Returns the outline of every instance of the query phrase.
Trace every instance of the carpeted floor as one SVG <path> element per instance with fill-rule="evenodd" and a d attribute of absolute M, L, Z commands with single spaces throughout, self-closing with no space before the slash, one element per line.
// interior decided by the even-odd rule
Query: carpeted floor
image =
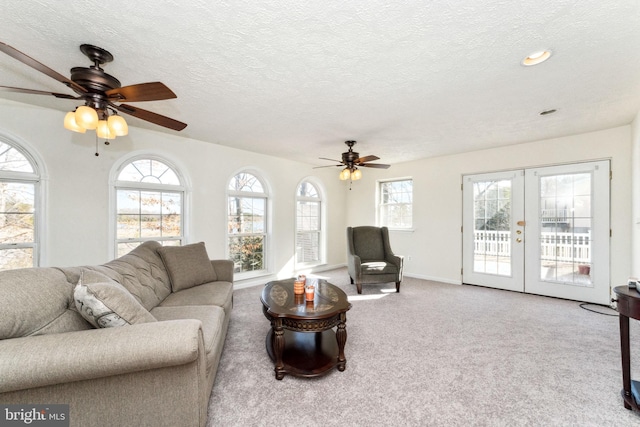
<path fill-rule="evenodd" d="M 337 269 L 322 275 L 346 291 L 353 306 L 347 315 L 346 370 L 311 379 L 287 376 L 281 381 L 275 380 L 272 363 L 265 351 L 265 337 L 270 325 L 263 314 L 260 299 L 261 287 L 241 289 L 234 293 L 234 307 L 225 347 L 210 401 L 208 426 L 620 426 L 640 425 L 640 415 L 624 409 L 620 395 L 622 386 L 618 318 L 614 311 L 605 307 L 591 307 L 610 316 L 585 310 L 576 302 L 478 287 L 445 284 L 404 277 L 400 294 L 390 293 L 394 284 L 364 285 L 361 297 L 349 283 L 346 269 Z M 632 349 L 632 378 L 640 378 L 640 344 Z M 640 325 L 632 320 L 631 343 L 640 343 Z"/>

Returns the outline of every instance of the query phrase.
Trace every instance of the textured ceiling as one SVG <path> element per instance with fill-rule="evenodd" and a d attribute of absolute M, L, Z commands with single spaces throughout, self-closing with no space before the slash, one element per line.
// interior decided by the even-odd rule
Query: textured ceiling
<path fill-rule="evenodd" d="M 0 39 L 68 77 L 70 67 L 91 65 L 77 47 L 84 42 L 108 49 L 116 59 L 103 68 L 125 85 L 160 80 L 178 94 L 178 99 L 134 104 L 189 124 L 186 130 L 165 132 L 323 166 L 318 157 L 339 158 L 348 138 L 357 140 L 356 152 L 378 155 L 385 164 L 598 130 L 630 123 L 640 108 L 640 4 L 639 0 L 595 1 L 532 0 L 514 1 L 448 0 L 433 1 L 331 0 L 308 2 L 278 0 L 232 1 L 183 0 L 149 2 L 76 0 L 71 2 L 20 0 L 1 0 Z M 69 93 L 70 89 L 0 52 L 0 85 Z M 43 96 L 0 92 L 1 97 L 69 112 L 78 102 Z M 548 61 L 532 68 L 520 65 L 524 55 L 546 48 L 554 52 Z M 127 117 L 130 125 L 165 131 L 160 127 Z M 557 113 L 540 117 L 539 111 L 557 109 Z"/>

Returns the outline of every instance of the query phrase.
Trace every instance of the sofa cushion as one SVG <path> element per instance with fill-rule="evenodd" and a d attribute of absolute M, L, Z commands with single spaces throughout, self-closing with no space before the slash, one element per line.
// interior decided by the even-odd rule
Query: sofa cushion
<path fill-rule="evenodd" d="M 162 246 L 157 241 L 148 241 L 141 244 L 128 253 L 101 266 L 94 266 L 89 268 L 101 272 L 122 285 L 148 310 L 156 306 L 171 293 L 171 284 L 163 262 L 156 249 Z"/>
<path fill-rule="evenodd" d="M 63 273 L 54 268 L 30 268 L 26 269 L 9 270 L 0 272 L 0 339 L 14 338 L 91 329 L 91 325 L 86 322 L 77 311 L 73 299 L 73 284 L 69 283 Z"/>
<path fill-rule="evenodd" d="M 75 288 L 74 295 L 76 307 L 83 317 L 96 328 L 103 328 L 121 326 L 139 323 L 155 322 L 156 320 L 123 286 L 115 282 L 111 281 L 110 282 L 94 283 L 79 283 Z"/>
<path fill-rule="evenodd" d="M 229 282 L 217 281 L 218 282 L 209 283 L 187 289 L 182 290 L 176 293 L 170 295 L 159 305 L 163 307 L 180 306 L 209 305 L 223 307 L 228 317 L 230 315 L 232 307 L 233 291 L 233 284 Z"/>
<path fill-rule="evenodd" d="M 206 251 L 204 242 L 182 246 L 164 246 L 157 249 L 163 261 L 170 278 L 172 290 L 174 292 L 217 280 L 217 276 Z"/>

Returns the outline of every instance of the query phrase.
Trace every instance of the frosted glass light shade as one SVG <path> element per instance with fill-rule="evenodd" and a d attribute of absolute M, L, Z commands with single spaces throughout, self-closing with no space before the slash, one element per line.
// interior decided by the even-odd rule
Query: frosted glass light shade
<path fill-rule="evenodd" d="M 115 135 L 110 131 L 108 124 L 106 120 L 99 120 L 96 129 L 96 133 L 99 138 L 103 138 L 108 140 L 110 139 L 114 139 Z"/>
<path fill-rule="evenodd" d="M 76 109 L 75 116 L 75 120 L 77 125 L 86 129 L 96 129 L 98 122 L 98 116 L 96 110 L 90 107 L 86 106 L 81 106 Z"/>
<path fill-rule="evenodd" d="M 116 136 L 124 136 L 128 134 L 128 126 L 124 118 L 120 116 L 116 115 L 110 115 L 107 120 L 108 127 L 111 133 Z"/>
<path fill-rule="evenodd" d="M 348 168 L 346 168 L 342 170 L 339 176 L 340 180 L 345 180 L 349 179 L 351 173 L 350 172 Z"/>
<path fill-rule="evenodd" d="M 75 132 L 84 133 L 86 132 L 86 129 L 79 126 L 78 125 L 75 120 L 75 112 L 69 112 L 65 115 L 64 122 L 64 127 L 67 129 Z"/>
<path fill-rule="evenodd" d="M 351 174 L 351 175 L 352 180 L 357 180 L 361 179 L 362 175 L 362 173 L 359 169 L 355 169 Z"/>

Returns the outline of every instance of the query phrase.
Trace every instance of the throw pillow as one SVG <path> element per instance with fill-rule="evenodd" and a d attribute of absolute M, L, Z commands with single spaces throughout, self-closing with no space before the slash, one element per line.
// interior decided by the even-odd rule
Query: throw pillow
<path fill-rule="evenodd" d="M 139 323 L 155 322 L 156 320 L 123 286 L 115 282 L 108 283 L 104 282 L 102 283 L 91 283 L 87 285 L 80 283 L 74 288 L 74 297 L 76 306 L 83 318 L 97 328 L 104 328 L 121 326 Z"/>
<path fill-rule="evenodd" d="M 163 261 L 171 282 L 172 290 L 174 292 L 217 280 L 217 276 L 206 251 L 204 242 L 182 246 L 164 246 L 157 249 Z"/>

